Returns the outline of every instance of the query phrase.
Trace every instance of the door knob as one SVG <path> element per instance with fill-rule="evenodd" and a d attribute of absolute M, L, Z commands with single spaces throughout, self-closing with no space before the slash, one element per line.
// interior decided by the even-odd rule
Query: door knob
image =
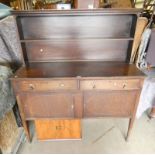
<path fill-rule="evenodd" d="M 40 52 L 43 53 L 45 51 L 42 49 L 40 49 Z"/>
<path fill-rule="evenodd" d="M 62 87 L 66 86 L 62 83 L 59 85 Z"/>
<path fill-rule="evenodd" d="M 34 90 L 35 86 L 33 84 L 29 84 L 29 88 L 32 90 Z"/>
<path fill-rule="evenodd" d="M 96 89 L 96 85 L 93 85 L 93 89 Z"/>

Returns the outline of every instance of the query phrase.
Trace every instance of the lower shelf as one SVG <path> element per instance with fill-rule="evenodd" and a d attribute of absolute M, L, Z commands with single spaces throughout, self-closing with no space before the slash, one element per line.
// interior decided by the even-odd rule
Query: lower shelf
<path fill-rule="evenodd" d="M 81 133 L 81 120 L 35 120 L 35 126 L 37 135 L 37 139 L 40 140 L 66 140 L 80 139 L 82 138 Z"/>

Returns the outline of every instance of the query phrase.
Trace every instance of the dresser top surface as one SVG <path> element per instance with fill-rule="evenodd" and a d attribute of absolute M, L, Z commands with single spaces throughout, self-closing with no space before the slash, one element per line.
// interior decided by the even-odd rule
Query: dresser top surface
<path fill-rule="evenodd" d="M 15 73 L 14 77 L 19 78 L 74 78 L 81 77 L 90 78 L 97 77 L 101 78 L 108 77 L 144 77 L 145 75 L 138 69 L 137 69 L 135 65 L 129 64 L 122 62 L 55 62 L 45 63 L 41 62 L 43 63 L 31 63 L 26 67 L 22 67 Z"/>

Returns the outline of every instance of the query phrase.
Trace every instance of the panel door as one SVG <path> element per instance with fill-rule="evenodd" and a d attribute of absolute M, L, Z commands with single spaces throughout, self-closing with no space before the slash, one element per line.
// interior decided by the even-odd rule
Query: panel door
<path fill-rule="evenodd" d="M 89 91 L 84 93 L 84 117 L 98 117 L 109 116 L 113 116 L 130 117 L 134 108 L 135 102 L 136 102 L 137 94 L 138 91 L 136 90 L 132 90 L 128 91 Z"/>
<path fill-rule="evenodd" d="M 26 93 L 28 94 L 24 94 L 20 95 L 20 98 L 21 102 L 25 115 L 26 119 L 45 118 L 67 118 L 74 118 L 74 108 L 75 110 L 74 95 L 71 93 L 39 93 Z"/>

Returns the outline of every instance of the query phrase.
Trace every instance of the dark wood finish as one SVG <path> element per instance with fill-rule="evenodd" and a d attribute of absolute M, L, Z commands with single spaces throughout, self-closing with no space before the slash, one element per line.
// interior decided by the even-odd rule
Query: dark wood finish
<path fill-rule="evenodd" d="M 123 51 L 127 51 L 128 47 L 130 40 L 125 40 L 121 39 L 117 40 L 113 40 L 95 39 L 74 39 L 68 40 L 61 39 L 57 40 L 43 42 L 43 41 L 38 42 L 25 43 L 25 46 L 27 53 L 28 60 L 31 62 L 35 61 L 36 62 L 41 61 L 45 61 L 47 62 L 57 60 L 92 60 L 113 61 L 126 61 L 127 55 L 128 54 Z"/>
<path fill-rule="evenodd" d="M 117 15 L 112 15 L 108 14 L 103 16 L 101 15 L 92 16 L 88 15 L 78 16 L 64 16 L 46 17 L 18 17 L 21 23 L 23 38 L 21 35 L 21 39 L 52 39 L 52 38 L 57 39 L 63 39 L 69 38 L 67 39 L 78 38 L 107 38 L 116 37 L 114 38 L 123 37 L 130 37 L 131 30 L 132 26 L 133 18 L 137 16 L 133 15 L 122 15 L 122 16 L 115 14 Z M 133 34 L 132 32 L 132 36 L 133 38 Z"/>
<path fill-rule="evenodd" d="M 129 119 L 129 124 L 126 138 L 127 142 L 131 133 L 131 131 L 133 127 L 134 122 L 136 117 L 136 113 L 139 101 L 140 94 L 141 92 L 141 88 L 137 93 L 137 95 L 134 106 L 133 107 L 130 120 Z M 141 84 L 143 84 L 143 81 L 141 81 Z"/>
<path fill-rule="evenodd" d="M 38 92 L 59 90 L 76 90 L 77 88 L 77 81 L 75 80 L 48 80 L 44 81 L 40 80 L 34 80 L 28 81 L 24 80 L 26 81 L 22 81 L 18 83 L 18 88 L 19 90 L 24 92 L 25 91 L 30 91 L 34 92 L 38 91 Z"/>
<path fill-rule="evenodd" d="M 49 63 L 35 63 L 29 65 L 31 66 L 22 68 L 15 74 L 15 78 L 12 78 L 12 82 L 14 85 L 14 89 L 16 94 L 20 94 L 23 109 L 24 109 L 25 120 L 46 119 L 62 119 L 89 118 L 109 116 L 116 117 L 126 117 L 130 118 L 130 125 L 128 135 L 129 136 L 133 125 L 135 114 L 134 114 L 137 107 L 139 97 L 139 93 L 141 89 L 144 76 L 134 65 L 130 65 L 125 63 L 116 63 L 108 62 L 110 63 L 98 62 L 61 62 L 54 63 L 53 61 L 52 66 L 56 67 L 54 64 L 59 64 L 62 68 L 62 74 L 64 70 L 64 75 L 53 75 L 57 72 L 52 72 L 52 67 L 48 71 L 50 72 L 46 72 L 47 67 Z M 71 73 L 66 70 L 65 64 L 69 66 L 68 64 L 72 64 L 72 71 L 76 71 L 80 74 L 73 72 L 72 76 L 68 77 Z M 101 68 L 95 72 L 94 71 L 94 76 L 90 74 L 93 73 L 93 67 L 92 71 L 86 68 L 93 66 L 89 65 L 94 63 L 96 68 Z M 103 64 L 104 71 L 101 73 L 106 75 L 104 76 L 99 74 Z M 83 71 L 83 67 L 80 67 L 78 71 L 77 66 L 81 64 L 86 67 Z M 87 76 L 76 76 L 79 75 L 83 75 L 80 73 L 85 73 L 87 69 Z M 54 77 L 49 77 L 51 73 Z M 65 87 L 62 90 L 61 87 Z M 64 69 L 62 66 L 63 63 Z M 44 71 L 44 67 L 46 68 Z"/>
<path fill-rule="evenodd" d="M 83 109 L 82 98 L 82 94 L 78 93 L 66 92 L 54 92 L 50 93 L 44 92 L 42 93 L 25 93 L 20 95 L 21 101 L 22 103 L 23 101 L 23 109 L 27 120 L 32 120 L 40 118 L 45 118 L 62 119 L 66 119 L 71 118 L 69 119 L 82 118 L 82 117 L 83 114 L 81 109 Z"/>
<path fill-rule="evenodd" d="M 74 118 L 74 95 L 73 97 L 72 93 L 46 93 L 38 94 L 30 93 L 32 94 L 27 93 L 29 94 L 20 95 L 21 99 L 22 104 L 23 102 L 24 112 L 27 119 L 40 118 Z"/>
<path fill-rule="evenodd" d="M 66 15 L 70 16 L 75 15 L 90 15 L 107 14 L 118 14 L 123 15 L 121 14 L 125 15 L 123 14 L 130 15 L 128 14 L 139 15 L 141 13 L 142 9 L 133 8 L 127 9 L 119 9 L 115 8 L 113 9 L 108 8 L 104 9 L 80 9 L 64 10 L 28 10 L 30 11 L 22 10 L 21 11 L 13 10 L 11 12 L 12 14 L 18 16 L 18 17 L 25 16 L 52 16 L 61 15 L 66 16 Z"/>
<path fill-rule="evenodd" d="M 98 91 L 89 92 L 85 92 L 84 95 L 84 117 L 102 117 L 106 116 L 125 117 L 131 117 L 133 107 L 137 96 L 137 91 L 135 90 L 134 92 L 133 90 L 129 91 L 112 91 L 106 90 L 108 91 L 102 91 L 96 92 Z"/>
<path fill-rule="evenodd" d="M 63 11 L 53 11 L 49 12 L 47 11 L 41 12 L 33 11 L 25 12 L 27 11 L 20 12 L 17 17 L 17 24 L 19 28 L 20 37 L 24 54 L 25 61 L 31 62 L 46 61 L 46 62 L 60 60 L 91 60 L 114 61 L 125 61 L 130 58 L 132 44 L 133 42 L 135 30 L 135 26 L 137 19 L 137 15 L 136 10 L 127 13 L 126 11 L 116 10 L 111 11 L 107 9 L 103 10 L 97 9 L 99 10 L 85 10 L 77 11 L 79 10 Z M 16 16 L 17 12 L 12 11 Z"/>
<path fill-rule="evenodd" d="M 106 80 L 81 80 L 80 85 L 80 89 L 83 90 L 128 90 L 132 89 L 130 90 L 139 89 L 141 87 L 140 82 L 140 80 L 136 79 L 126 79 L 126 80 L 119 78 L 121 79 L 115 80 L 116 79 L 108 80 L 110 79 Z"/>
<path fill-rule="evenodd" d="M 139 95 L 141 90 L 144 77 L 143 73 L 137 69 L 135 65 L 129 63 L 131 50 L 135 32 L 135 28 L 137 20 L 138 10 L 133 9 L 129 10 L 103 10 L 99 9 L 97 10 L 93 10 L 47 11 L 12 11 L 16 16 L 24 58 L 26 63 L 26 66 L 19 69 L 11 79 L 15 94 L 16 94 L 22 117 L 24 128 L 28 138 L 30 138 L 27 123 L 28 120 L 45 119 L 78 119 L 110 116 L 113 117 L 126 117 L 130 119 L 129 127 L 127 137 L 129 136 L 135 119 L 135 115 L 138 103 Z"/>
<path fill-rule="evenodd" d="M 23 104 L 21 102 L 19 95 L 16 94 L 16 97 L 19 109 L 22 120 L 23 127 L 25 131 L 26 136 L 28 141 L 30 142 L 31 140 L 29 128 L 28 122 L 26 122 L 26 117 L 24 111 Z M 13 86 L 15 84 L 14 82 Z M 15 86 L 14 87 L 15 89 Z"/>
<path fill-rule="evenodd" d="M 77 118 L 82 119 L 83 117 L 83 93 L 81 92 L 77 92 L 79 93 L 74 93 L 74 117 Z"/>
<path fill-rule="evenodd" d="M 143 78 L 144 74 L 138 69 L 136 68 L 134 64 L 130 64 L 123 62 L 114 62 L 86 61 L 80 61 L 76 62 L 60 62 L 36 63 L 29 63 L 29 65 L 25 67 L 21 67 L 15 74 L 13 77 L 14 81 L 17 77 L 17 80 L 24 78 L 30 79 L 31 78 L 46 78 L 47 81 L 48 79 L 49 78 L 78 78 L 82 77 L 89 78 L 94 78 L 92 77 L 99 78 L 117 78 L 115 77 L 129 78 L 134 77 Z"/>

